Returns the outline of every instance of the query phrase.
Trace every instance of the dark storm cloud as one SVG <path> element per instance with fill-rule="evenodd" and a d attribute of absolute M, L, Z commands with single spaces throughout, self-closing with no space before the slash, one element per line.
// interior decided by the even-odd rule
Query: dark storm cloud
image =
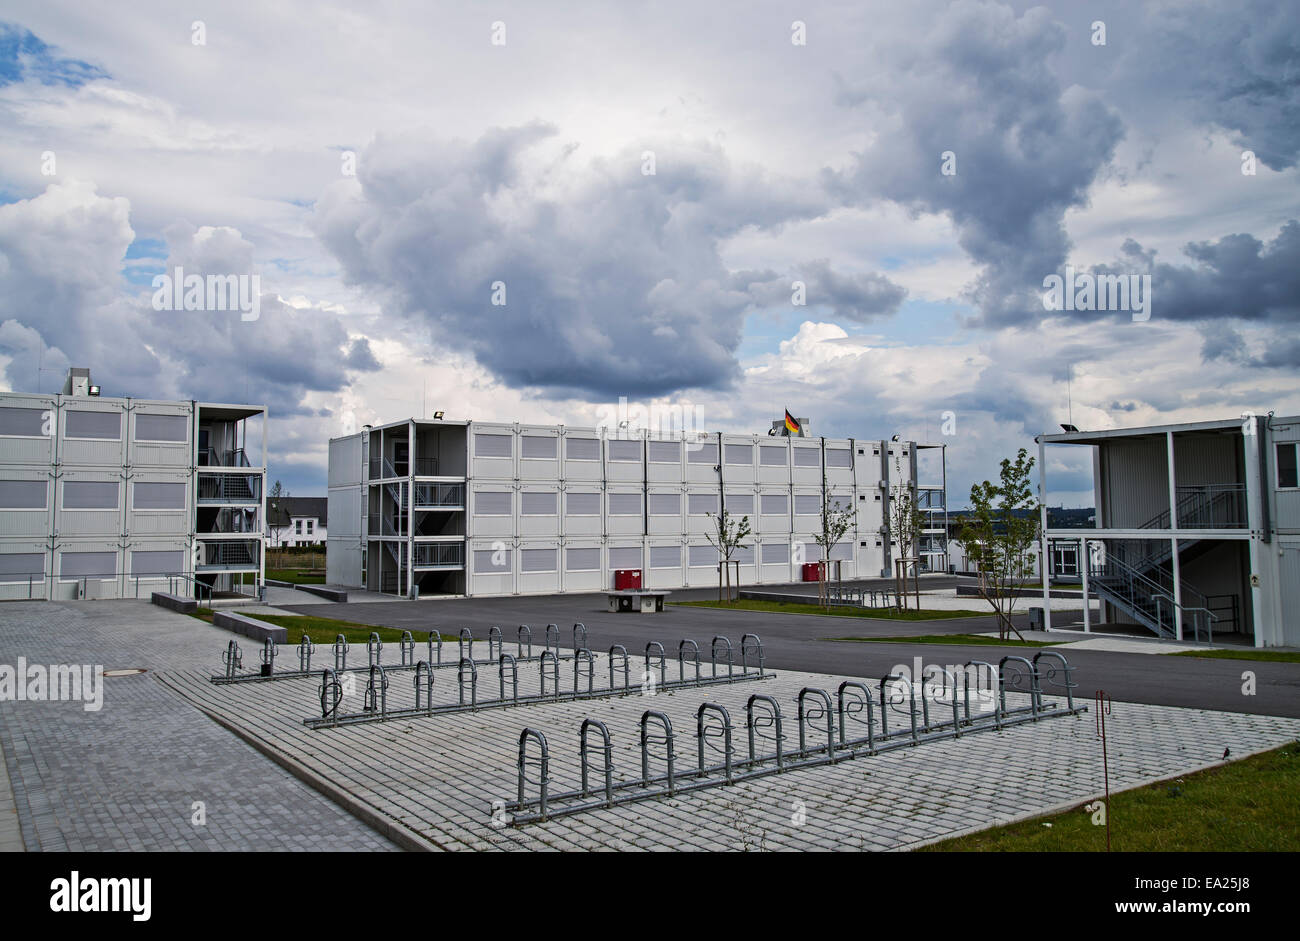
<path fill-rule="evenodd" d="M 346 279 L 387 293 L 390 312 L 435 328 L 434 342 L 471 350 L 479 362 L 511 385 L 544 388 L 550 394 L 655 395 L 683 388 L 726 388 L 739 376 L 735 356 L 746 311 L 772 294 L 776 275 L 765 271 L 756 283 L 727 269 L 719 255 L 720 242 L 747 226 L 770 227 L 820 214 L 828 204 L 816 187 L 797 187 L 733 165 L 716 147 L 677 143 L 655 146 L 655 174 L 643 174 L 642 147 L 574 168 L 571 148 L 549 163 L 537 145 L 555 133 L 543 125 L 491 130 L 471 143 L 412 137 L 380 137 L 359 159 L 358 185 L 345 182 L 331 187 L 317 205 L 316 232 L 342 263 Z M 882 286 L 849 280 L 841 288 L 859 290 L 858 304 L 879 303 Z M 492 303 L 503 284 L 505 305 Z"/>
<path fill-rule="evenodd" d="M 144 296 L 125 295 L 120 266 L 133 239 L 127 200 L 100 197 L 88 183 L 53 184 L 41 196 L 0 207 L 0 352 L 11 358 L 5 376 L 16 391 L 35 391 L 38 360 L 45 368 L 39 385 L 45 392 L 58 387 L 63 377 L 49 372 L 69 365 L 89 367 L 106 394 L 142 397 L 246 401 L 265 404 L 278 415 L 302 413 L 306 393 L 339 391 L 349 383 L 348 373 L 379 368 L 365 340 L 351 341 L 339 315 L 315 309 L 296 310 L 270 294 L 262 294 L 258 319 L 245 322 L 240 311 L 155 310 L 150 289 Z M 183 267 L 186 274 L 253 275 L 252 246 L 233 228 L 197 228 L 179 222 L 167 229 L 167 272 Z"/>
<path fill-rule="evenodd" d="M 1078 87 L 1063 87 L 1047 63 L 1066 44 L 1065 28 L 1044 8 L 1031 9 L 1018 17 L 1006 6 L 964 1 L 952 4 L 918 43 L 880 51 L 890 68 L 873 73 L 872 84 L 857 90 L 842 86 L 838 99 L 882 117 L 870 126 L 879 137 L 847 172 L 826 174 L 828 185 L 850 204 L 885 197 L 917 211 L 948 214 L 957 227 L 960 246 L 983 268 L 971 293 L 982 323 L 996 327 L 1041 318 L 1040 284 L 1045 274 L 1060 268 L 1071 246 L 1063 224 L 1066 210 L 1085 204 L 1088 189 L 1109 161 L 1124 133 L 1120 117 L 1094 94 Z M 941 173 L 941 154 L 952 152 L 957 173 Z"/>
<path fill-rule="evenodd" d="M 1276 171 L 1292 167 L 1300 160 L 1300 6 L 1289 0 L 1244 0 L 1227 4 L 1178 1 L 1141 6 L 1140 41 L 1131 43 L 1121 71 L 1119 88 L 1128 87 L 1159 106 L 1185 108 L 1198 121 L 1215 124 L 1234 132 L 1241 147 L 1253 150 L 1262 164 Z"/>

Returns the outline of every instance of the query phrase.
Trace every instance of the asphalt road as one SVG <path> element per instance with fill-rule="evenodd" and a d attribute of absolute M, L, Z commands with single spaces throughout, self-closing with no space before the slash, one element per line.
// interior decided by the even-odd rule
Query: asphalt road
<path fill-rule="evenodd" d="M 660 641 L 672 658 L 680 638 L 695 638 L 706 656 L 713 635 L 727 635 L 738 649 L 740 636 L 748 631 L 759 635 L 764 644 L 767 664 L 770 668 L 877 678 L 919 656 L 924 664 L 962 664 L 973 659 L 994 661 L 1007 654 L 1032 656 L 1032 649 L 1016 647 L 847 642 L 828 639 L 836 637 L 886 637 L 996 630 L 993 617 L 909 622 L 856 618 L 777 614 L 670 606 L 662 614 L 608 613 L 605 595 L 558 596 L 375 602 L 286 606 L 291 611 L 419 632 L 434 629 L 453 634 L 465 627 L 484 640 L 491 625 L 501 626 L 508 642 L 513 641 L 519 624 L 530 624 L 535 644 L 542 640 L 546 623 L 559 624 L 563 646 L 571 646 L 571 625 L 580 620 L 588 629 L 591 648 L 604 651 L 618 642 L 637 655 L 650 640 Z M 1113 700 L 1300 718 L 1300 664 L 1077 650 L 1066 652 L 1076 670 L 1077 696 L 1088 699 L 1102 688 Z M 1255 695 L 1243 695 L 1243 672 L 1255 675 Z M 675 592 L 673 598 L 716 597 L 716 592 Z"/>

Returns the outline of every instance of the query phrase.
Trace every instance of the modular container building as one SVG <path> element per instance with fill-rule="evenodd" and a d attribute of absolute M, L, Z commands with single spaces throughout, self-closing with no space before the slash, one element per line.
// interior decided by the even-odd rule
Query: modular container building
<path fill-rule="evenodd" d="M 888 537 L 889 502 L 903 489 L 912 494 L 928 523 L 909 556 L 920 554 L 923 569 L 946 571 L 944 476 L 941 445 L 918 481 L 916 455 L 930 446 L 908 442 L 714 433 L 664 436 L 615 430 L 509 423 L 405 419 L 329 441 L 328 583 L 411 597 L 438 595 L 471 596 L 603 591 L 612 587 L 617 570 L 640 569 L 643 587 L 668 589 L 717 585 L 719 558 L 707 535 L 715 525 L 709 513 L 749 517 L 752 535 L 732 558 L 745 585 L 789 583 L 800 580 L 803 563 L 821 561 L 815 538 L 824 501 L 854 509 L 854 525 L 829 554 L 843 578 L 890 575 L 899 549 Z"/>
<path fill-rule="evenodd" d="M 1055 553 L 1062 542 L 1077 545 L 1084 593 L 1103 601 L 1103 621 L 1139 626 L 1159 636 L 1178 640 L 1231 641 L 1257 646 L 1300 646 L 1300 482 L 1297 478 L 1300 418 L 1247 415 L 1243 418 L 1101 431 L 1077 431 L 1039 436 L 1040 494 L 1047 494 L 1045 449 L 1052 445 L 1084 446 L 1091 449 L 1096 506 L 1096 529 L 1049 529 L 1044 518 L 1042 554 Z M 1093 628 L 1085 606 L 1085 630 Z"/>
<path fill-rule="evenodd" d="M 71 369 L 62 395 L 0 393 L 0 599 L 54 599 L 146 597 L 153 591 L 170 589 L 204 597 L 242 585 L 256 592 L 263 578 L 265 407 L 100 396 L 86 369 Z M 246 445 L 249 423 L 259 419 L 261 439 L 253 463 Z"/>

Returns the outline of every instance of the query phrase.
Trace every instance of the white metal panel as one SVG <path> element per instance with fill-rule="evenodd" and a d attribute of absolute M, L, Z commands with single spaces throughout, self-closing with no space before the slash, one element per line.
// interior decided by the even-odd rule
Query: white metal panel
<path fill-rule="evenodd" d="M 562 532 L 567 536 L 600 536 L 604 530 L 603 495 L 599 483 L 574 482 L 567 485 L 561 495 L 563 516 L 562 521 Z"/>
<path fill-rule="evenodd" d="M 754 529 L 762 534 L 791 532 L 791 516 L 790 493 L 788 489 L 768 486 L 762 486 L 758 496 L 758 526 Z"/>
<path fill-rule="evenodd" d="M 128 504 L 126 533 L 134 535 L 171 535 L 188 534 L 192 529 L 195 519 L 195 505 L 192 490 L 192 479 L 188 473 L 177 472 L 170 474 L 155 472 L 139 472 L 127 482 L 126 497 Z M 179 497 L 180 507 L 149 508 L 151 491 L 148 484 L 163 484 L 166 490 Z"/>
<path fill-rule="evenodd" d="M 642 487 L 626 484 L 610 484 L 606 492 L 606 533 L 612 536 L 641 535 L 644 530 L 644 519 L 643 515 L 644 493 Z"/>
<path fill-rule="evenodd" d="M 123 465 L 126 459 L 127 412 L 122 401 L 92 399 L 87 400 L 65 401 L 60 411 L 59 421 L 63 437 L 59 445 L 60 462 L 65 465 Z M 103 419 L 116 419 L 115 437 L 104 437 L 100 426 Z"/>
<path fill-rule="evenodd" d="M 521 537 L 558 537 L 560 530 L 561 496 L 557 482 L 553 484 L 522 484 L 517 498 L 519 502 L 519 533 Z"/>
<path fill-rule="evenodd" d="M 359 434 L 329 440 L 327 488 L 336 488 L 359 485 L 363 480 L 365 472 L 363 465 L 363 450 L 364 436 Z"/>
<path fill-rule="evenodd" d="M 854 478 L 853 465 L 855 456 L 851 442 L 847 439 L 825 439 L 826 482 L 829 487 L 844 487 L 851 486 Z"/>
<path fill-rule="evenodd" d="M 46 576 L 50 574 L 50 555 L 47 544 L 42 540 L 0 539 L 0 600 L 41 599 L 48 597 L 50 581 Z"/>
<path fill-rule="evenodd" d="M 30 490 L 34 493 L 14 493 L 19 499 L 5 501 L 15 505 L 0 507 L 0 537 L 47 536 L 51 533 L 54 502 L 54 485 L 48 469 L 26 469 L 0 465 L 0 478 L 20 484 L 19 490 Z M 43 507 L 28 506 L 38 501 L 30 498 L 37 492 L 44 493 Z"/>
<path fill-rule="evenodd" d="M 815 485 L 820 486 L 822 478 L 821 453 L 820 439 L 809 439 L 791 438 L 791 481 L 796 485 Z"/>
<path fill-rule="evenodd" d="M 501 481 L 470 484 L 470 532 L 477 537 L 510 537 L 516 534 L 517 495 L 513 483 Z"/>
<path fill-rule="evenodd" d="M 525 425 L 520 427 L 520 433 L 517 440 L 518 450 L 518 476 L 523 480 L 557 480 L 561 476 L 562 456 L 562 440 L 557 426 L 545 426 Z"/>
<path fill-rule="evenodd" d="M 93 535 L 120 535 L 123 530 L 124 513 L 123 508 L 124 502 L 123 485 L 120 467 L 98 471 L 66 471 L 60 479 L 56 491 L 57 507 L 56 516 L 58 535 L 63 537 Z M 68 502 L 82 502 L 77 484 L 112 484 L 116 491 L 116 508 L 68 508 Z"/>
<path fill-rule="evenodd" d="M 338 537 L 346 537 L 352 540 L 358 540 L 362 532 L 363 500 L 363 488 L 359 485 L 329 488 L 327 499 L 328 528 L 327 543 L 331 543 Z"/>
<path fill-rule="evenodd" d="M 561 547 L 562 564 L 561 583 L 563 591 L 598 591 L 604 589 L 608 582 L 605 576 L 604 561 L 604 552 L 599 539 L 564 540 Z M 571 550 L 575 554 L 570 557 Z"/>
<path fill-rule="evenodd" d="M 176 466 L 190 467 L 193 463 L 194 450 L 193 433 L 193 409 L 189 403 L 148 402 L 136 400 L 131 403 L 129 415 L 128 463 L 133 465 Z M 180 434 L 181 429 L 185 430 L 183 440 L 175 440 Z"/>
<path fill-rule="evenodd" d="M 562 475 L 566 481 L 588 480 L 593 481 L 601 480 L 603 476 L 603 441 L 597 431 L 588 431 L 566 430 L 561 443 L 564 457 Z"/>
<path fill-rule="evenodd" d="M 630 438 L 608 437 L 605 442 L 605 477 L 610 482 L 643 482 L 645 473 L 645 468 L 643 463 L 644 453 L 644 441 L 639 438 Z"/>
<path fill-rule="evenodd" d="M 1280 607 L 1282 613 L 1281 636 L 1281 643 L 1286 646 L 1295 647 L 1300 646 L 1300 543 L 1280 543 L 1279 571 Z"/>
<path fill-rule="evenodd" d="M 680 535 L 683 530 L 683 513 L 685 500 L 681 488 L 681 484 L 671 486 L 650 487 L 646 497 L 648 516 L 648 532 L 653 535 Z"/>
<path fill-rule="evenodd" d="M 363 551 L 360 542 L 356 537 L 340 538 L 329 536 L 326 542 L 327 551 L 326 558 L 326 578 L 329 585 L 362 588 Z M 331 521 L 331 532 L 334 527 Z"/>
<path fill-rule="evenodd" d="M 697 440 L 687 440 L 685 446 L 685 481 L 692 484 L 707 483 L 717 484 L 721 459 L 717 435 L 700 436 Z"/>
<path fill-rule="evenodd" d="M 559 540 L 521 539 L 517 549 L 518 591 L 522 593 L 555 593 L 561 589 L 561 570 L 563 563 Z"/>
<path fill-rule="evenodd" d="M 511 594 L 515 592 L 515 573 L 517 565 L 514 540 L 471 539 L 468 546 L 469 577 L 472 595 L 497 594 Z"/>
<path fill-rule="evenodd" d="M 757 436 L 735 435 L 722 435 L 723 478 L 729 488 L 755 484 L 758 478 L 758 448 L 759 440 Z"/>
<path fill-rule="evenodd" d="M 652 438 L 646 440 L 646 478 L 650 483 L 679 484 L 685 479 L 685 447 L 681 438 Z"/>
<path fill-rule="evenodd" d="M 788 438 L 770 438 L 758 441 L 756 452 L 757 468 L 757 478 L 762 485 L 790 485 L 790 447 Z"/>
<path fill-rule="evenodd" d="M 53 465 L 55 451 L 55 433 L 57 426 L 57 400 L 53 397 L 0 393 L 0 409 L 14 409 L 14 412 L 0 412 L 0 464 Z"/>
<path fill-rule="evenodd" d="M 514 425 L 474 422 L 469 427 L 469 440 L 471 477 L 478 478 L 514 479 L 517 475 L 518 438 Z"/>

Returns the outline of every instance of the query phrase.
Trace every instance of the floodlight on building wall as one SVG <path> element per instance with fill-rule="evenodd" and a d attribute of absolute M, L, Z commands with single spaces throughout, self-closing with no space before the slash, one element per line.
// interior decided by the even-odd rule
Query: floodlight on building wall
<path fill-rule="evenodd" d="M 442 420 L 444 416 L 444 411 L 436 411 L 433 416 L 435 420 Z"/>

